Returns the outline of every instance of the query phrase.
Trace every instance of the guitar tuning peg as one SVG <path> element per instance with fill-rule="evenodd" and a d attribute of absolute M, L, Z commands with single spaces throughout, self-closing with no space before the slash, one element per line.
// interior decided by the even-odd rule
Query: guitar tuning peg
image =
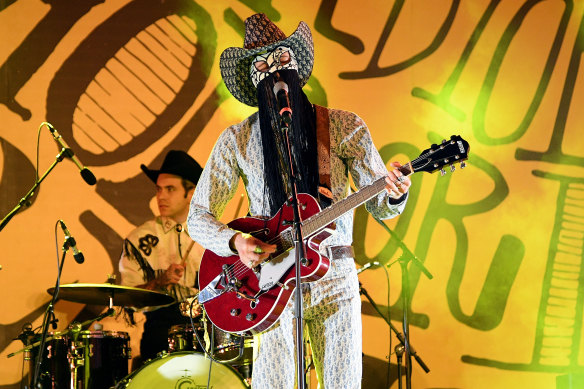
<path fill-rule="evenodd" d="M 441 143 L 444 144 L 447 142 L 444 138 Z"/>
<path fill-rule="evenodd" d="M 455 166 L 453 165 L 450 166 L 450 171 L 453 172 L 455 171 Z"/>
<path fill-rule="evenodd" d="M 463 169 L 467 166 L 466 165 L 465 161 L 461 161 L 460 166 L 461 169 Z"/>
<path fill-rule="evenodd" d="M 440 170 L 441 176 L 443 176 L 447 173 L 446 172 L 443 168 L 441 169 Z"/>

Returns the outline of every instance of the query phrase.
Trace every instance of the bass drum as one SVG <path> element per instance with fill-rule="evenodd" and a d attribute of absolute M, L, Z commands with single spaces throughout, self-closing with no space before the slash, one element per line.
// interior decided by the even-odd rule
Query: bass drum
<path fill-rule="evenodd" d="M 175 352 L 171 354 L 164 354 L 149 362 L 117 384 L 116 389 L 126 388 L 133 389 L 151 388 L 164 389 L 186 388 L 184 389 L 207 388 L 209 370 L 211 375 L 209 383 L 209 388 L 247 388 L 238 374 L 230 366 L 213 362 L 210 369 L 211 360 L 205 358 L 204 354 L 191 352 Z"/>

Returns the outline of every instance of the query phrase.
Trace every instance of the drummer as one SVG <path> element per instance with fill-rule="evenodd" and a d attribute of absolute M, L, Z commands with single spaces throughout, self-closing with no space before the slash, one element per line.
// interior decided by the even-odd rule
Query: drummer
<path fill-rule="evenodd" d="M 201 166 L 189 155 L 185 151 L 171 150 L 166 156 L 159 170 L 151 169 L 142 164 L 141 169 L 156 185 L 156 199 L 160 215 L 133 230 L 124 241 L 123 250 L 119 263 L 122 285 L 166 292 L 172 295 L 180 302 L 195 294 L 196 280 L 203 249 L 190 238 L 186 230 L 186 220 L 192 195 L 202 170 Z M 188 323 L 191 319 L 181 314 L 178 303 L 163 307 L 149 307 L 145 313 L 146 319 L 140 345 L 141 362 L 154 358 L 160 352 L 168 349 L 168 330 L 174 325 Z"/>

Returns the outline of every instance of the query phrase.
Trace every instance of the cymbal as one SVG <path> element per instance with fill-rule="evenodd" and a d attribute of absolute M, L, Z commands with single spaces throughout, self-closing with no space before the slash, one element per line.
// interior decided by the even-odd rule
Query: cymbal
<path fill-rule="evenodd" d="M 59 291 L 59 298 L 69 301 L 93 305 L 102 305 L 109 306 L 111 297 L 113 306 L 129 306 L 139 308 L 151 306 L 158 306 L 171 304 L 175 301 L 174 297 L 163 293 L 144 289 L 112 284 L 101 284 L 78 283 L 61 285 Z M 47 289 L 46 291 L 53 296 L 55 287 Z"/>

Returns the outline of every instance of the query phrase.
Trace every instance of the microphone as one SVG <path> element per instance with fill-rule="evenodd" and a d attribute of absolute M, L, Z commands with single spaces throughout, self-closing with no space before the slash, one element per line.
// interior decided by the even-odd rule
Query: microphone
<path fill-rule="evenodd" d="M 83 166 L 79 160 L 74 154 L 73 150 L 69 147 L 65 141 L 55 128 L 49 123 L 45 122 L 50 131 L 53 136 L 55 141 L 60 145 L 60 147 L 66 150 L 65 155 L 72 160 L 80 171 L 82 177 L 87 184 L 92 185 L 96 185 L 96 177 L 87 167 Z"/>
<path fill-rule="evenodd" d="M 273 90 L 274 94 L 278 102 L 279 114 L 284 123 L 290 124 L 292 120 L 292 109 L 290 108 L 290 104 L 288 94 L 289 89 L 287 84 L 283 81 L 279 81 L 274 84 Z"/>
<path fill-rule="evenodd" d="M 358 274 L 372 267 L 378 267 L 382 265 L 378 262 L 376 261 L 371 262 L 367 263 L 357 270 L 357 274 Z"/>
<path fill-rule="evenodd" d="M 66 236 L 66 243 L 64 244 L 68 244 L 68 246 L 72 248 L 74 254 L 74 258 L 77 263 L 82 264 L 84 261 L 84 257 L 81 251 L 80 252 L 77 248 L 75 239 L 72 237 L 64 222 L 65 221 L 59 220 L 59 222 L 63 231 Z"/>

